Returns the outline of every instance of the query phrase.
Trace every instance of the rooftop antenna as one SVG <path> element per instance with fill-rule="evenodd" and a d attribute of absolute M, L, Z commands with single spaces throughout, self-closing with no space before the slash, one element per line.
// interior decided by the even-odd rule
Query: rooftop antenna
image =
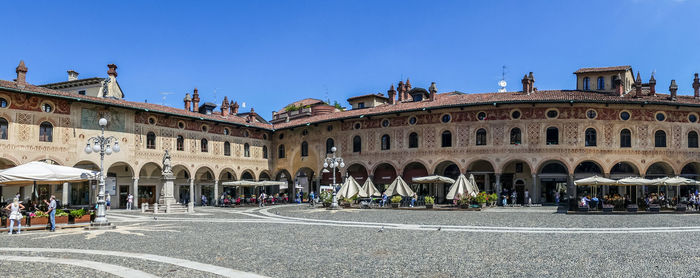
<path fill-rule="evenodd" d="M 330 101 L 329 94 L 327 85 L 325 83 L 323 86 L 324 90 L 325 98 L 329 103 Z"/>
<path fill-rule="evenodd" d="M 161 105 L 165 106 L 167 105 L 166 103 L 166 99 L 168 95 L 175 94 L 171 92 L 160 92 L 160 93 L 162 96 L 162 101 Z"/>
<path fill-rule="evenodd" d="M 499 87 L 500 87 L 498 91 L 502 93 L 507 92 L 506 85 L 507 87 L 507 83 L 505 80 L 505 73 L 506 67 L 504 64 L 502 67 L 502 78 L 498 83 Z"/>

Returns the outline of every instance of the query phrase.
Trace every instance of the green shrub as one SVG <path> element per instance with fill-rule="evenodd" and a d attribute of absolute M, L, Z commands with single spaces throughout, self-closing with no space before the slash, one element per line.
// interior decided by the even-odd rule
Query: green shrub
<path fill-rule="evenodd" d="M 79 218 L 85 215 L 86 213 L 87 212 L 83 209 L 76 209 L 78 210 L 74 210 L 70 211 L 70 216 L 74 217 L 75 218 Z"/>
<path fill-rule="evenodd" d="M 320 193 L 320 198 L 322 203 L 328 203 L 328 204 L 332 203 L 332 193 L 327 191 L 324 191 Z"/>
<path fill-rule="evenodd" d="M 435 198 L 431 197 L 428 196 L 424 198 L 424 200 L 426 205 L 430 205 L 434 204 L 434 199 Z"/>
<path fill-rule="evenodd" d="M 472 198 L 473 197 L 469 194 L 465 194 L 463 195 L 462 195 L 458 202 L 461 205 L 467 205 L 471 204 Z"/>
<path fill-rule="evenodd" d="M 58 209 L 57 208 L 55 215 L 56 217 L 63 216 L 67 216 L 70 215 L 66 212 L 62 210 Z"/>
<path fill-rule="evenodd" d="M 391 203 L 400 203 L 402 199 L 402 197 L 400 196 L 395 196 L 390 199 L 391 201 Z"/>

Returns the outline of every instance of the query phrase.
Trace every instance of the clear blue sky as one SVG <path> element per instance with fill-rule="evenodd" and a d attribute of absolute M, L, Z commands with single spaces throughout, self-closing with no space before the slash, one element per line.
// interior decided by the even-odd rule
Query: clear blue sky
<path fill-rule="evenodd" d="M 67 80 L 66 70 L 75 69 L 82 78 L 106 75 L 108 62 L 117 64 L 120 84 L 128 100 L 162 103 L 162 92 L 175 93 L 167 96 L 166 104 L 181 107 L 184 94 L 197 86 L 202 99 L 220 104 L 223 97 L 247 103 L 246 111 L 252 106 L 266 118 L 286 104 L 307 97 L 345 101 L 348 97 L 366 93 L 384 92 L 401 78 L 410 77 L 414 87 L 428 87 L 433 80 L 441 92 L 456 90 L 469 93 L 496 91 L 502 65 L 507 65 L 506 76 L 511 91 L 521 90 L 520 79 L 525 72 L 534 71 L 538 89 L 574 89 L 573 71 L 580 67 L 630 65 L 647 80 L 655 69 L 659 91 L 666 92 L 671 79 L 677 79 L 681 94 L 692 94 L 692 73 L 700 71 L 700 1 L 646 0 L 591 1 L 431 1 L 220 1 L 5 1 L 1 6 L 0 79 L 11 80 L 15 77 L 14 67 L 23 58 L 29 67 L 28 82 L 38 84 Z"/>

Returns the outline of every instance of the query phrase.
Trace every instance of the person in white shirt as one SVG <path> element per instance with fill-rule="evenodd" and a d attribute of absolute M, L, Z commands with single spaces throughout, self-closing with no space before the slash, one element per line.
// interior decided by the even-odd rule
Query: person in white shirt
<path fill-rule="evenodd" d="M 23 217 L 20 210 L 25 209 L 23 205 L 19 203 L 19 199 L 18 198 L 14 198 L 13 202 L 9 204 L 5 207 L 6 210 L 10 210 L 11 212 L 9 217 L 10 225 L 8 234 L 12 234 L 14 224 L 16 223 L 18 228 L 17 233 L 18 234 L 22 233 L 21 232 L 21 220 Z"/>
<path fill-rule="evenodd" d="M 127 198 L 127 210 L 132 210 L 133 208 L 133 202 L 134 198 L 132 194 L 129 194 Z"/>
<path fill-rule="evenodd" d="M 524 193 L 524 203 L 528 205 L 532 204 L 531 203 L 531 200 L 529 195 L 529 191 L 526 189 Z"/>

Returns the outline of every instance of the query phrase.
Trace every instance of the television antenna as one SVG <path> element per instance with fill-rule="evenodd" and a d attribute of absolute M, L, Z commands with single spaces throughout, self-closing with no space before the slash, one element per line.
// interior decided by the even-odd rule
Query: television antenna
<path fill-rule="evenodd" d="M 498 82 L 499 88 L 498 92 L 503 92 L 501 93 L 507 92 L 506 85 L 507 87 L 507 83 L 505 80 L 505 73 L 506 67 L 504 64 L 502 67 L 502 79 Z"/>
<path fill-rule="evenodd" d="M 160 92 L 160 93 L 162 96 L 162 100 L 161 105 L 165 106 L 167 105 L 166 103 L 166 99 L 168 95 L 171 95 L 175 93 L 169 92 Z"/>

